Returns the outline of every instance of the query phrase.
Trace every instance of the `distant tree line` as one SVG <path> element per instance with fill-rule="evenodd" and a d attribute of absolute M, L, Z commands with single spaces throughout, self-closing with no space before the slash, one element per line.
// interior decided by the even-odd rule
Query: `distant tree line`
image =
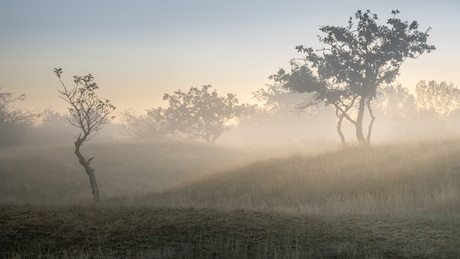
<path fill-rule="evenodd" d="M 265 124 L 265 130 L 269 131 L 269 125 L 276 125 L 290 127 L 290 125 L 283 125 L 284 121 L 293 117 L 298 117 L 307 120 L 328 112 L 333 114 L 334 110 L 323 104 L 315 104 L 315 97 L 307 93 L 295 93 L 285 89 L 282 85 L 272 84 L 255 91 L 253 98 L 259 105 L 237 104 L 231 105 L 238 108 L 232 113 L 228 112 L 223 114 L 221 109 L 211 105 L 207 106 L 208 110 L 200 108 L 201 115 L 193 111 L 194 105 L 190 104 L 188 110 L 176 108 L 185 104 L 163 108 L 159 107 L 148 110 L 145 114 L 140 114 L 133 110 L 123 111 L 120 115 L 122 120 L 120 124 L 108 123 L 107 128 L 112 128 L 114 133 L 134 138 L 183 138 L 212 143 L 232 128 L 247 127 L 253 127 Z M 422 130 L 429 130 L 429 122 L 421 128 L 417 126 L 430 120 L 432 129 L 442 127 L 446 129 L 460 119 L 460 89 L 451 83 L 432 81 L 420 81 L 416 86 L 414 95 L 410 93 L 408 89 L 399 84 L 385 86 L 377 89 L 376 97 L 372 102 L 375 114 L 390 123 L 395 129 L 390 133 L 402 135 L 409 132 L 418 132 Z M 22 143 L 41 144 L 69 141 L 78 132 L 69 122 L 67 116 L 48 108 L 42 111 L 31 112 L 15 108 L 14 103 L 20 101 L 26 101 L 24 95 L 16 96 L 12 93 L 2 89 L 0 93 L 1 102 L 0 111 L 0 147 L 6 147 Z M 209 92 L 209 87 L 196 90 Z M 189 93 L 181 91 L 181 96 Z M 309 138 L 306 128 L 305 138 Z M 230 97 L 226 104 L 232 102 Z M 179 110 L 188 111 L 185 114 Z M 207 133 L 201 136 L 197 133 Z M 220 98 L 228 99 L 221 95 Z M 185 121 L 179 118 L 187 118 Z M 210 118 L 205 117 L 210 114 Z"/>

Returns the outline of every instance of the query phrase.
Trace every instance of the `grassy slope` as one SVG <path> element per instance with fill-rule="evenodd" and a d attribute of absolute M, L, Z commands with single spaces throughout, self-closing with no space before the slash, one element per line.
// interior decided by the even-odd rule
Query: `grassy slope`
<path fill-rule="evenodd" d="M 271 159 L 196 181 L 182 187 L 157 194 L 150 195 L 149 200 L 144 202 L 155 206 L 196 207 L 227 209 L 244 209 L 285 212 L 297 214 L 338 215 L 347 215 L 419 213 L 458 212 L 460 208 L 460 141 L 455 141 L 399 146 L 379 146 L 366 149 L 355 148 L 320 155 L 304 156 L 299 155 L 285 158 Z"/>
<path fill-rule="evenodd" d="M 224 168 L 234 164 L 244 163 L 249 161 L 244 153 L 229 149 L 218 147 L 210 147 L 206 145 L 181 142 L 163 141 L 107 143 L 90 143 L 82 147 L 82 152 L 85 157 L 95 156 L 92 166 L 95 170 L 102 199 L 130 196 L 161 191 L 196 174 L 211 171 L 215 168 Z M 14 150 L 0 150 L 0 176 L 3 181 L 0 182 L 0 203 L 10 201 L 14 203 L 33 204 L 66 204 L 90 200 L 91 192 L 88 178 L 73 152 L 73 146 L 71 142 L 69 145 L 45 146 Z"/>
<path fill-rule="evenodd" d="M 87 205 L 56 206 L 79 200 L 90 200 L 87 179 L 65 147 L 48 148 L 39 152 L 35 149 L 0 153 L 0 177 L 7 180 L 1 182 L 0 230 L 1 256 L 46 255 L 79 257 L 120 255 L 156 257 L 276 257 L 454 257 L 460 255 L 460 189 L 460 141 L 443 142 L 402 146 L 380 146 L 369 149 L 350 149 L 318 155 L 296 155 L 266 160 L 244 166 L 249 154 L 221 148 L 209 148 L 205 146 L 162 142 L 131 145 L 111 144 L 92 146 L 99 164 L 95 164 L 103 194 L 108 197 L 97 209 Z M 176 186 L 157 191 L 163 185 Z M 227 169 L 234 163 L 237 169 Z M 215 174 L 200 174 L 217 170 Z"/>

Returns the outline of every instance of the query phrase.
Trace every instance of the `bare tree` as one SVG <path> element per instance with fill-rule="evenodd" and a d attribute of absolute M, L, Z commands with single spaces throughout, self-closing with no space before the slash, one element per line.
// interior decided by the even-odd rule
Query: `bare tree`
<path fill-rule="evenodd" d="M 109 122 L 115 117 L 110 115 L 115 109 L 116 107 L 112 105 L 108 99 L 103 100 L 96 95 L 95 92 L 98 88 L 97 84 L 93 81 L 94 77 L 90 74 L 83 76 L 74 76 L 74 86 L 70 88 L 66 87 L 61 78 L 62 70 L 61 68 L 54 70 L 62 85 L 63 89 L 58 89 L 61 98 L 69 104 L 70 103 L 68 119 L 71 124 L 82 131 L 75 142 L 75 154 L 78 158 L 79 162 L 84 168 L 89 178 L 92 189 L 92 193 L 94 202 L 99 202 L 99 192 L 94 171 L 95 171 L 91 166 L 94 156 L 88 159 L 87 159 L 81 154 L 80 149 L 84 142 L 89 140 L 97 134 L 101 128 L 101 126 Z"/>

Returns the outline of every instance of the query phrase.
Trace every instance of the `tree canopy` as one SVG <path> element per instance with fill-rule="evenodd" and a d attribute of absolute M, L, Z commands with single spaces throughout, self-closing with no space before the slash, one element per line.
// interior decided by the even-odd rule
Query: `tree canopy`
<path fill-rule="evenodd" d="M 188 92 L 178 90 L 171 95 L 166 93 L 163 99 L 168 101 L 169 107 L 165 109 L 161 108 L 152 109 L 148 111 L 148 116 L 154 119 L 165 134 L 171 134 L 185 136 L 191 139 L 202 139 L 208 143 L 214 143 L 216 139 L 220 137 L 222 133 L 228 130 L 232 119 L 240 117 L 248 108 L 246 105 L 238 105 L 238 100 L 234 94 L 229 93 L 225 96 L 219 96 L 216 90 L 210 92 L 211 85 L 205 85 L 200 89 L 196 87 L 191 87 Z"/>

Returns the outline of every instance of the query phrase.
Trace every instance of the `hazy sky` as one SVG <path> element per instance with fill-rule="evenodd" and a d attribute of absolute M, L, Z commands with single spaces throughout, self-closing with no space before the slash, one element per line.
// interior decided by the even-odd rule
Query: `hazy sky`
<path fill-rule="evenodd" d="M 40 1 L 0 0 L 0 85 L 6 90 L 27 95 L 26 105 L 32 109 L 41 109 L 51 105 L 55 110 L 64 111 L 65 103 L 59 98 L 56 89 L 59 85 L 52 68 L 63 67 L 63 79 L 70 84 L 74 75 L 93 74 L 100 87 L 99 95 L 110 100 L 122 111 L 131 107 L 140 112 L 163 104 L 162 97 L 164 93 L 206 84 L 210 84 L 221 93 L 232 92 L 243 102 L 250 101 L 253 92 L 270 82 L 267 78 L 281 67 L 287 68 L 290 59 L 301 57 L 295 50 L 295 45 L 317 46 L 320 25 L 333 25 L 344 26 L 357 9 L 369 9 L 378 15 L 383 24 L 391 15 L 391 10 L 398 9 L 403 20 L 418 20 L 421 30 L 432 27 L 428 43 L 436 45 L 437 50 L 416 60 L 409 60 L 404 63 L 398 81 L 412 91 L 419 80 L 432 80 L 452 82 L 460 87 L 460 0 L 449 0 L 315 1 L 257 1 L 245 0 L 223 1 L 214 0 L 204 1 L 139 1 L 100 0 L 84 1 L 44 0 Z"/>

